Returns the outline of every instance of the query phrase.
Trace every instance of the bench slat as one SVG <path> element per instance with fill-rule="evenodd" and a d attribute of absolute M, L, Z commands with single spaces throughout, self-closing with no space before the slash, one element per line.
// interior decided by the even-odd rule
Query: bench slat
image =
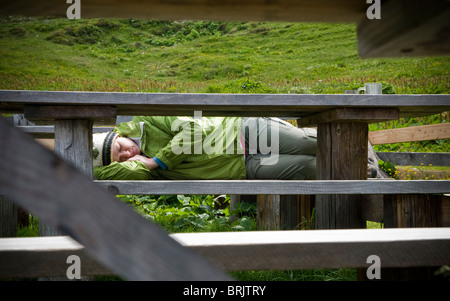
<path fill-rule="evenodd" d="M 431 193 L 442 194 L 450 193 L 450 181 L 442 180 L 358 180 L 255 180 L 170 180 L 148 181 L 109 181 L 97 180 L 96 183 L 110 190 L 113 194 L 158 195 L 189 194 L 229 194 L 252 195 L 256 194 L 309 195 L 344 194 L 427 194 Z"/>
<path fill-rule="evenodd" d="M 402 152 L 377 152 L 377 154 L 382 160 L 386 161 L 388 160 L 392 163 L 403 166 L 407 165 L 416 166 L 429 166 L 430 164 L 433 166 L 450 166 L 450 153 L 432 153 L 420 152 L 414 153 L 410 152 L 406 153 Z"/>
<path fill-rule="evenodd" d="M 273 231 L 199 233 L 180 233 L 168 235 L 182 245 L 200 254 L 220 268 L 227 271 L 246 270 L 282 270 L 328 268 L 367 268 L 370 264 L 366 263 L 369 255 L 376 255 L 380 258 L 382 267 L 409 267 L 438 266 L 450 263 L 450 228 L 418 228 L 416 229 L 367 229 L 333 230 Z M 10 238 L 0 239 L 0 277 L 30 277 L 64 275 L 69 266 L 66 262 L 67 256 L 76 255 L 80 256 L 82 276 L 112 274 L 109 270 L 92 260 L 85 252 L 83 247 L 69 237 L 60 237 Z"/>
<path fill-rule="evenodd" d="M 435 114 L 450 110 L 450 96 L 442 94 L 407 95 L 393 94 L 378 95 L 360 94 L 238 94 L 181 93 L 143 93 L 47 91 L 0 90 L 0 111 L 7 113 L 23 113 L 25 105 L 59 105 L 96 106 L 113 106 L 117 108 L 117 115 L 143 115 L 192 116 L 194 110 L 200 110 L 204 116 L 245 116 L 302 117 L 339 107 L 360 108 L 398 108 L 401 117 L 421 116 Z"/>

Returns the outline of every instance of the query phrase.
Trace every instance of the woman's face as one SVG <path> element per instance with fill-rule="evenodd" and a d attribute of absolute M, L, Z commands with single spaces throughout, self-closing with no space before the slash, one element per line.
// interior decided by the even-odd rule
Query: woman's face
<path fill-rule="evenodd" d="M 113 156 L 113 161 L 123 162 L 128 160 L 136 155 L 140 155 L 142 153 L 141 152 L 138 146 L 131 139 L 124 137 L 118 137 L 115 141 L 113 147 L 112 146 Z"/>

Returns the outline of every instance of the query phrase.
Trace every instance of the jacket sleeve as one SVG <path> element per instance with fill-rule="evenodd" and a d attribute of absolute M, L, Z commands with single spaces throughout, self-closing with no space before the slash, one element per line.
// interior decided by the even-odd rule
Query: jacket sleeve
<path fill-rule="evenodd" d="M 162 178 L 154 171 L 150 171 L 143 163 L 136 161 L 128 161 L 124 162 L 114 162 L 109 165 L 105 166 L 99 167 L 94 168 L 94 177 L 98 180 L 156 180 Z"/>
<path fill-rule="evenodd" d="M 155 156 L 157 158 L 165 164 L 168 170 L 169 170 L 176 166 L 185 160 L 185 159 L 193 154 L 202 154 L 202 143 L 206 135 L 206 131 L 197 120 L 189 117 L 166 117 L 163 124 L 158 125 L 164 127 L 166 131 L 170 131 L 172 138 L 169 143 L 160 149 Z"/>

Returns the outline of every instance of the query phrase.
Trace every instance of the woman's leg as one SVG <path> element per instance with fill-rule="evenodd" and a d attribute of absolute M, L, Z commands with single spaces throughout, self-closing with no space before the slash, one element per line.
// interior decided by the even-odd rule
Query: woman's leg
<path fill-rule="evenodd" d="M 278 118 L 243 118 L 243 128 L 247 154 L 255 154 L 260 153 L 267 154 L 269 151 L 273 153 L 284 154 L 311 155 L 316 155 L 317 133 L 316 129 L 306 128 L 298 128 Z M 272 146 L 272 142 L 277 144 Z"/>
<path fill-rule="evenodd" d="M 279 180 L 283 179 L 298 180 L 311 180 L 316 179 L 316 157 L 312 155 L 296 155 L 280 154 L 276 163 L 271 165 L 262 164 L 261 160 L 268 157 L 267 155 L 258 154 L 254 155 L 249 155 L 246 160 L 247 179 L 275 179 Z"/>

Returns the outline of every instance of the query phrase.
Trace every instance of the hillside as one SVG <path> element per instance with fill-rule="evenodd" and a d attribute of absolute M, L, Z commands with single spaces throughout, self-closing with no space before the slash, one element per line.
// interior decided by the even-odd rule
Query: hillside
<path fill-rule="evenodd" d="M 357 88 L 370 81 L 383 81 L 385 93 L 448 93 L 450 89 L 450 57 L 414 58 L 360 59 L 357 52 L 356 26 L 351 24 L 202 22 L 181 22 L 134 20 L 112 20 L 90 19 L 73 20 L 48 18 L 1 17 L 0 22 L 0 89 L 13 89 L 169 92 L 219 92 L 243 93 L 250 92 L 273 93 L 343 93 L 347 89 Z"/>

